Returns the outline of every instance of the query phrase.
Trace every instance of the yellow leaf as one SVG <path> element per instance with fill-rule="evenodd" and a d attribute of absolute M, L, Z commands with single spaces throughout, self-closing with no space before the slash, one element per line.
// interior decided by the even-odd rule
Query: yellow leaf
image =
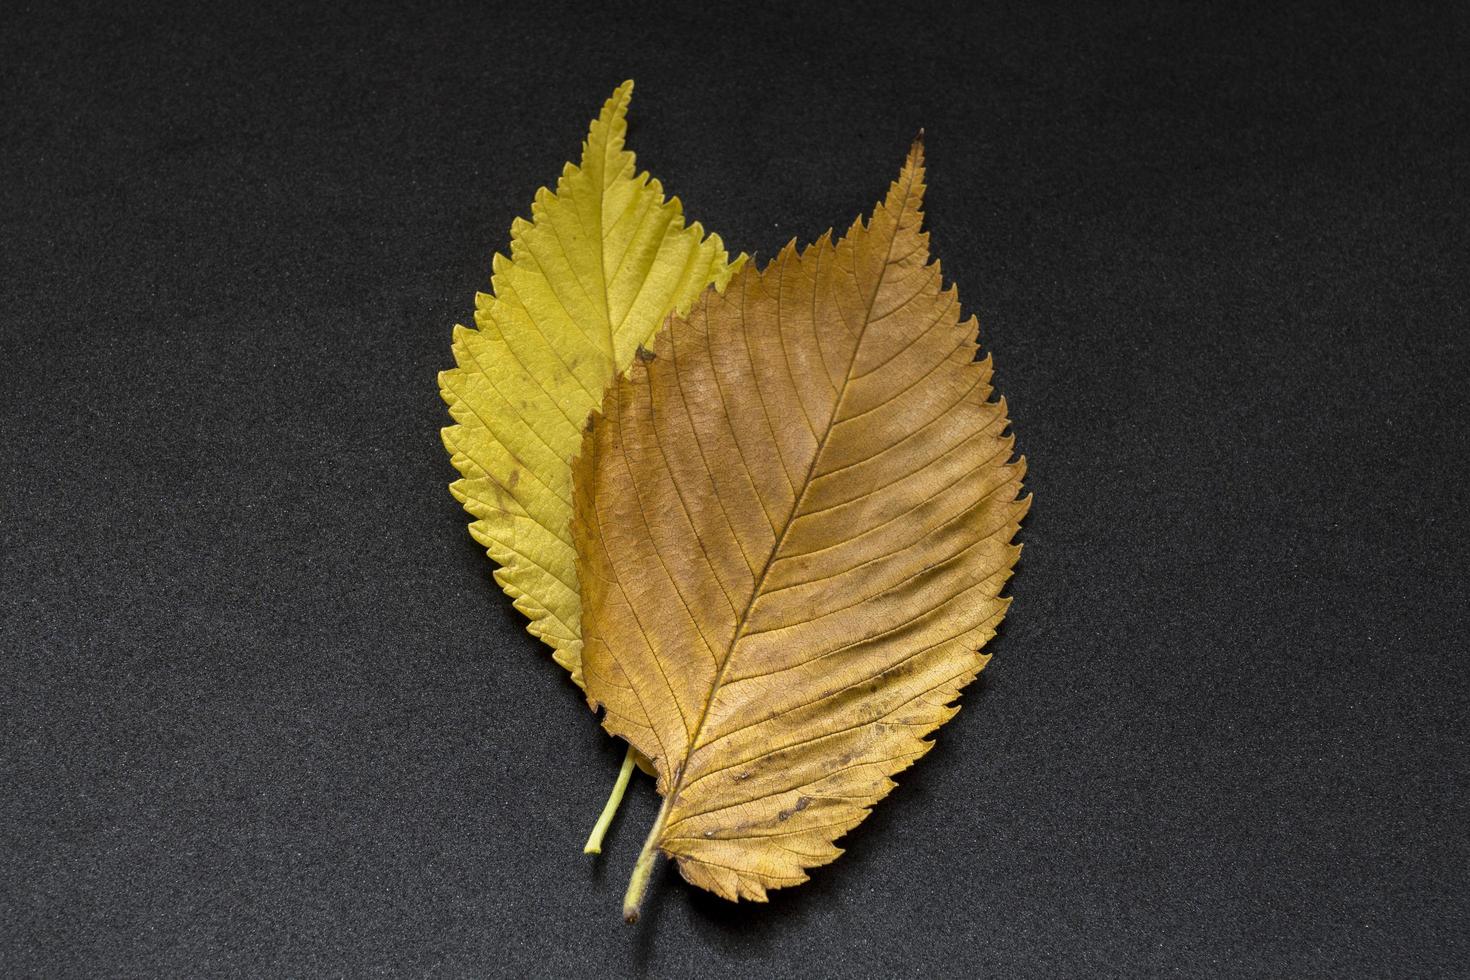
<path fill-rule="evenodd" d="M 636 172 L 634 155 L 624 149 L 625 115 L 634 84 L 629 80 L 617 89 L 591 125 L 579 166 L 566 164 L 554 193 L 543 187 L 535 197 L 530 221 L 519 219 L 512 224 L 510 257 L 495 255 L 490 294 L 478 294 L 474 329 L 456 325 L 452 344 L 457 367 L 440 373 L 441 392 L 456 423 L 442 430 L 443 440 L 462 476 L 450 489 L 474 518 L 469 531 L 499 565 L 494 577 L 531 622 L 528 629 L 552 647 L 554 657 L 581 684 L 580 601 L 569 522 L 572 502 L 570 462 L 580 446 L 581 429 L 611 380 L 626 367 L 672 311 L 685 311 L 707 285 L 723 287 L 744 256 L 732 265 L 718 236 L 705 237 L 698 223 L 686 227 L 679 199 L 665 200 L 661 183 Z"/>
<path fill-rule="evenodd" d="M 959 710 L 951 704 L 989 659 L 977 651 L 992 635 L 1010 602 L 999 595 L 1020 550 L 1011 542 L 1031 498 L 1018 499 L 1025 460 L 1014 461 L 1004 401 L 990 401 L 990 360 L 976 361 L 975 321 L 960 319 L 956 291 L 943 289 L 922 225 L 923 152 L 917 143 L 885 202 L 834 245 L 829 234 L 799 254 L 791 244 L 763 271 L 740 270 L 723 295 L 708 290 L 687 317 L 675 319 L 627 376 L 610 389 L 576 463 L 576 536 L 583 593 L 584 665 L 589 702 L 606 708 L 604 726 L 653 760 L 664 801 L 634 874 L 625 911 L 632 919 L 658 852 L 675 857 L 686 880 L 730 899 L 764 900 L 768 889 L 797 884 L 841 852 L 833 844 L 895 786 L 890 777 L 925 754 L 928 734 Z"/>

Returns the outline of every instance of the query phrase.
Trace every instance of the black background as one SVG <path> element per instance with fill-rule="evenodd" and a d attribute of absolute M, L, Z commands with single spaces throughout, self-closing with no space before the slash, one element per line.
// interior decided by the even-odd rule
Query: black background
<path fill-rule="evenodd" d="M 0 43 L 3 90 L 0 605 L 3 659 L 0 971 L 7 975 L 1010 976 L 1140 975 L 1426 976 L 1463 970 L 1467 947 L 1466 579 L 1467 8 L 1241 10 L 1203 7 L 709 5 L 703 14 L 655 14 L 626 3 L 594 15 L 535 4 L 402 7 L 209 5 L 62 9 L 7 3 Z M 687 887 L 666 865 L 643 923 L 625 928 L 616 910 L 655 801 L 641 778 L 600 862 L 579 853 L 621 756 L 498 590 L 451 497 L 435 376 L 512 221 L 560 171 L 604 98 L 624 76 L 637 79 L 629 146 L 704 225 L 759 257 L 849 222 L 883 193 L 916 130 L 927 129 L 933 245 L 993 352 L 1035 493 L 1011 610 L 988 669 L 932 752 L 847 842 L 848 854 L 767 906 L 733 906 Z"/>

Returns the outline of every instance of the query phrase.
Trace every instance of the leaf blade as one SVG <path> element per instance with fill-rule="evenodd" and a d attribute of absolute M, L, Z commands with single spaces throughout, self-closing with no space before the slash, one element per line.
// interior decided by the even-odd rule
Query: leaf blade
<path fill-rule="evenodd" d="M 530 218 L 513 222 L 509 256 L 494 256 L 491 292 L 478 294 L 474 328 L 456 326 L 452 347 L 457 366 L 440 374 L 441 393 L 454 421 L 441 435 L 461 478 L 450 489 L 471 515 L 470 533 L 498 564 L 495 578 L 530 622 L 528 630 L 552 647 L 554 656 L 581 686 L 580 596 L 569 524 L 572 504 L 570 462 L 580 446 L 581 428 L 615 375 L 627 368 L 639 346 L 650 340 L 669 313 L 687 308 L 707 285 L 723 286 L 744 257 L 731 263 L 718 236 L 706 236 L 698 223 L 686 226 L 680 201 L 665 198 L 661 183 L 636 169 L 636 159 L 624 146 L 631 81 L 616 89 L 590 127 L 579 165 L 565 165 L 555 191 L 544 187 L 536 194 Z"/>
<path fill-rule="evenodd" d="M 923 156 L 917 144 L 900 177 L 866 226 L 859 220 L 838 243 L 826 236 L 800 254 L 790 245 L 763 272 L 739 271 L 723 295 L 706 293 L 687 318 L 674 318 L 648 358 L 610 390 L 577 464 L 574 533 L 579 545 L 589 703 L 606 708 L 604 725 L 652 758 L 668 808 L 655 844 L 678 860 L 685 878 L 726 897 L 764 899 L 767 890 L 805 881 L 806 869 L 837 857 L 836 841 L 894 786 L 891 777 L 927 751 L 925 736 L 954 715 L 953 701 L 989 658 L 979 654 L 1009 602 L 998 595 L 1019 552 L 1010 542 L 1030 501 L 1017 499 L 1025 461 L 1012 462 L 1004 401 L 990 401 L 990 361 L 975 361 L 974 320 L 960 321 L 954 289 L 944 290 L 922 231 Z"/>

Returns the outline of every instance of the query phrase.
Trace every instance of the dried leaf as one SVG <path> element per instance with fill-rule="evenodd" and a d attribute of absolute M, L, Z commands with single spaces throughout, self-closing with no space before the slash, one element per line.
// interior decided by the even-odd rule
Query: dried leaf
<path fill-rule="evenodd" d="M 590 127 L 580 166 L 566 165 L 554 193 L 543 187 L 536 195 L 530 220 L 512 224 L 510 257 L 494 256 L 491 294 L 477 295 L 476 328 L 455 327 L 453 347 L 457 367 L 440 374 L 441 392 L 456 423 L 442 431 L 443 440 L 462 476 L 450 489 L 474 518 L 469 531 L 500 566 L 494 576 L 530 621 L 529 630 L 554 648 L 554 657 L 581 684 L 580 600 L 569 522 L 572 504 L 570 461 L 579 448 L 582 428 L 609 383 L 650 339 L 670 312 L 686 310 L 707 285 L 725 286 L 733 269 L 718 235 L 705 238 L 699 223 L 686 227 L 678 198 L 665 201 L 661 183 L 635 171 L 635 156 L 623 148 L 632 81 L 619 86 Z"/>
<path fill-rule="evenodd" d="M 606 708 L 604 726 L 653 760 L 664 801 L 634 876 L 625 911 L 632 919 L 657 852 L 676 857 L 685 879 L 727 898 L 764 900 L 768 889 L 794 885 L 842 852 L 832 842 L 860 822 L 931 743 L 923 738 L 959 710 L 951 704 L 989 659 L 977 650 L 992 636 L 1010 601 L 998 596 L 1020 551 L 1011 542 L 1030 499 L 1018 500 L 1025 460 L 1013 461 L 1004 401 L 990 401 L 991 360 L 975 361 L 975 321 L 960 321 L 956 291 L 945 290 L 922 231 L 923 153 L 918 144 L 866 228 L 860 220 L 834 245 L 829 234 L 799 254 L 791 244 L 763 271 L 739 271 L 723 295 L 707 290 L 687 317 L 675 318 L 629 374 L 612 387 L 576 462 L 576 536 L 583 593 L 584 664 L 589 702 Z"/>

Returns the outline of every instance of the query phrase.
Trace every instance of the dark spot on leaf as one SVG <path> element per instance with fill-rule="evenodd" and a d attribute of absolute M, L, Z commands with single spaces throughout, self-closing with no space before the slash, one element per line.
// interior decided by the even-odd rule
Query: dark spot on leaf
<path fill-rule="evenodd" d="M 635 354 L 638 360 L 644 363 L 648 363 L 654 361 L 657 356 L 653 351 L 647 349 L 640 344 L 637 348 Z"/>
<path fill-rule="evenodd" d="M 792 814 L 805 810 L 810 804 L 810 799 L 806 797 L 802 796 L 792 808 L 781 810 L 777 815 L 778 821 L 785 822 Z"/>

